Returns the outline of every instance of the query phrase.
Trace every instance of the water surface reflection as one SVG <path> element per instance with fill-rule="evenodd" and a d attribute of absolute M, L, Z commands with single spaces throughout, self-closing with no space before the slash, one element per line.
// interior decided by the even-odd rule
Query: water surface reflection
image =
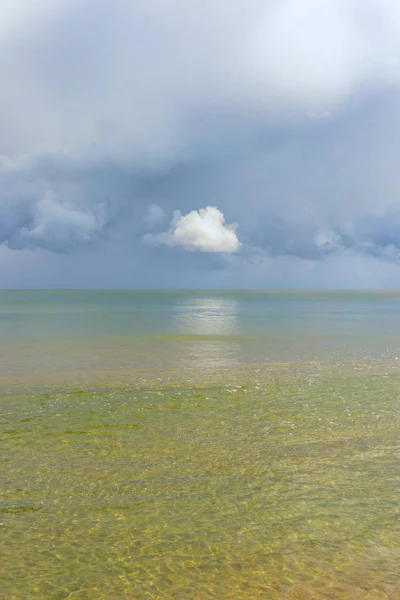
<path fill-rule="evenodd" d="M 172 330 L 178 334 L 185 334 L 201 336 L 216 335 L 233 335 L 241 333 L 238 320 L 239 310 L 239 304 L 237 300 L 231 297 L 216 297 L 207 297 L 191 298 L 184 302 L 177 304 L 176 308 L 171 318 L 171 322 Z"/>
<path fill-rule="evenodd" d="M 239 315 L 239 303 L 233 297 L 206 297 L 192 298 L 178 305 L 171 318 L 171 328 L 175 334 L 188 337 L 181 341 L 178 364 L 188 368 L 217 368 L 240 364 L 241 350 L 241 345 L 235 337 L 240 334 Z"/>

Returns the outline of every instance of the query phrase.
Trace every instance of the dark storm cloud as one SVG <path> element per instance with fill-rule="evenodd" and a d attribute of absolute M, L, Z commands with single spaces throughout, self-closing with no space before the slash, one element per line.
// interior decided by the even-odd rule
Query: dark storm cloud
<path fill-rule="evenodd" d="M 291 285 L 323 283 L 330 273 L 333 286 L 349 279 L 349 269 L 361 273 L 399 262 L 400 190 L 399 157 L 400 8 L 396 0 L 258 0 L 183 2 L 176 0 L 124 0 L 115 4 L 104 0 L 40 0 L 34 5 L 26 0 L 5 0 L 0 9 L 0 77 L 3 83 L 0 105 L 0 240 L 5 271 L 17 264 L 22 276 L 40 262 L 39 277 L 46 285 L 55 278 L 56 265 L 68 264 L 76 274 L 75 285 L 88 281 L 83 266 L 93 274 L 91 285 L 149 285 L 151 277 L 165 285 L 264 285 L 265 280 L 279 283 L 282 269 Z M 189 216 L 190 234 L 169 223 L 177 210 Z M 168 244 L 156 248 L 142 243 L 148 234 Z M 224 253 L 229 246 L 235 255 L 208 256 L 207 252 Z M 229 232 L 231 223 L 237 223 L 237 243 Z M 388 275 L 383 284 L 396 275 L 389 265 Z M 210 206 L 219 212 L 200 212 Z"/>

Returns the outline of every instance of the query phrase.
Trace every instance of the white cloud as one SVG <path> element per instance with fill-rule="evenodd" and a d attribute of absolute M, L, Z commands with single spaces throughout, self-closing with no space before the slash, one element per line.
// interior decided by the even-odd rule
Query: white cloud
<path fill-rule="evenodd" d="M 213 253 L 232 253 L 237 251 L 241 245 L 236 233 L 237 224 L 233 224 L 229 225 L 225 223 L 225 218 L 222 212 L 216 207 L 206 206 L 208 207 L 192 211 L 185 215 L 181 215 L 178 210 L 175 212 L 171 224 L 171 228 L 169 232 L 153 235 L 148 233 L 144 238 L 144 242 L 156 245 L 163 244 L 171 246 L 180 246 L 189 251 L 197 251 Z"/>

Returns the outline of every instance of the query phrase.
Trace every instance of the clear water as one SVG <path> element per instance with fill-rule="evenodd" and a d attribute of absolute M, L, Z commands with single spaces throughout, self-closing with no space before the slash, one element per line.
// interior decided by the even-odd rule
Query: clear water
<path fill-rule="evenodd" d="M 400 595 L 399 457 L 400 377 L 400 293 L 303 292 L 42 292 L 0 292 L 0 442 L 2 462 L 0 474 L 0 599 L 52 598 L 121 599 L 173 598 L 181 600 L 210 598 L 333 599 L 398 599 Z"/>

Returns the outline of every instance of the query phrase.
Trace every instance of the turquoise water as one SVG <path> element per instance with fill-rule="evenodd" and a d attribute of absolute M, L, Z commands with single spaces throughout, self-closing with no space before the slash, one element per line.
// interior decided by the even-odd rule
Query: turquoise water
<path fill-rule="evenodd" d="M 0 481 L 0 598 L 19 600 L 33 598 L 179 599 L 228 598 L 396 600 L 399 596 L 400 532 L 399 527 L 400 293 L 358 292 L 89 292 L 0 291 L 0 445 L 2 461 Z"/>
<path fill-rule="evenodd" d="M 284 361 L 364 359 L 396 359 L 400 354 L 400 294 L 393 293 L 339 292 L 193 292 L 38 291 L 26 292 L 3 291 L 0 296 L 0 374 L 9 377 L 30 372 L 117 369 L 186 369 L 217 366 L 226 367 L 250 363 Z"/>

